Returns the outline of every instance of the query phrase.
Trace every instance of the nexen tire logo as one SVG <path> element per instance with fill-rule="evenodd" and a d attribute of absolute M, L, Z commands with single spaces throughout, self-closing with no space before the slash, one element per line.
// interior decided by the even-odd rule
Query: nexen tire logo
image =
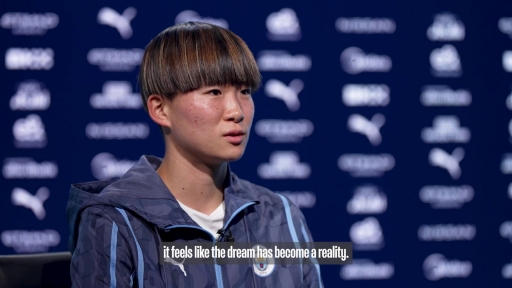
<path fill-rule="evenodd" d="M 6 69 L 11 70 L 50 70 L 54 65 L 54 51 L 50 48 L 9 48 L 6 52 L 5 57 L 5 61 Z"/>
<path fill-rule="evenodd" d="M 395 160 L 393 156 L 389 154 L 379 154 L 371 155 L 359 154 L 344 154 L 339 157 L 338 162 L 338 167 L 343 171 L 349 172 L 352 177 L 380 177 L 387 171 L 389 171 L 394 168 L 395 164 Z"/>
<path fill-rule="evenodd" d="M 367 54 L 361 49 L 357 47 L 349 47 L 342 52 L 340 58 L 341 64 L 344 71 L 350 74 L 358 74 L 362 72 L 387 72 L 391 70 L 392 66 L 392 62 L 390 57 L 385 55 Z"/>
<path fill-rule="evenodd" d="M 448 260 L 441 254 L 432 254 L 426 258 L 423 264 L 424 275 L 428 280 L 435 281 L 439 280 L 443 278 L 468 278 L 472 271 L 472 264 L 470 261 Z"/>
<path fill-rule="evenodd" d="M 93 158 L 91 162 L 91 168 L 93 176 L 99 180 L 108 180 L 114 178 L 120 177 L 133 166 L 137 162 L 128 160 L 117 160 L 112 154 L 108 153 L 100 153 Z"/>

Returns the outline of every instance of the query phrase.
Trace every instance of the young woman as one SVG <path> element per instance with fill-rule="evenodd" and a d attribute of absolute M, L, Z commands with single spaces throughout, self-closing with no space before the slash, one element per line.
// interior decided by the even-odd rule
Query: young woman
<path fill-rule="evenodd" d="M 159 264 L 162 242 L 182 241 L 209 242 L 224 241 L 247 242 L 309 242 L 313 241 L 301 211 L 285 197 L 276 194 L 265 188 L 240 179 L 232 172 L 228 163 L 243 156 L 248 139 L 254 114 L 254 103 L 251 95 L 260 87 L 261 77 L 254 57 L 243 40 L 229 30 L 211 24 L 190 22 L 168 28 L 155 37 L 146 48 L 141 66 L 139 78 L 144 106 L 152 120 L 160 126 L 165 140 L 165 155 L 163 159 L 144 155 L 121 179 L 74 184 L 71 188 L 67 211 L 71 231 L 70 249 L 73 254 L 71 265 L 71 280 L 76 287 L 323 287 L 318 265 L 239 265 L 189 265 L 185 263 Z"/>

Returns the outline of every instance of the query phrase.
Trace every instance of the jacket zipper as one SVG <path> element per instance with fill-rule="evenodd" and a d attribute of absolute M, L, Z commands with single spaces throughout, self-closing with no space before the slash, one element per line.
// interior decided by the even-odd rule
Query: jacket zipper
<path fill-rule="evenodd" d="M 164 228 L 166 232 L 169 232 L 171 229 L 176 228 L 184 228 L 197 229 L 203 231 L 209 235 L 211 236 L 214 245 L 217 241 L 213 234 L 203 228 L 198 226 L 188 225 L 175 225 L 171 226 L 168 226 Z M 257 202 L 253 201 L 245 204 L 237 209 L 227 221 L 222 229 L 224 230 L 228 227 L 230 223 L 234 218 L 237 215 L 242 211 L 249 206 L 256 204 Z M 217 262 L 215 258 L 214 261 L 215 270 L 217 286 L 219 288 L 224 288 L 222 276 L 221 266 L 217 264 Z"/>

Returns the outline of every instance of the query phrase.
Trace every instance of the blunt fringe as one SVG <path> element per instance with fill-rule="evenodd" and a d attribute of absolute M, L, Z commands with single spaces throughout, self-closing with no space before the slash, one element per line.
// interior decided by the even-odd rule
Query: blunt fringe
<path fill-rule="evenodd" d="M 140 68 L 139 80 L 141 95 L 144 107 L 147 112 L 147 100 L 150 95 L 155 94 L 160 95 L 172 100 L 179 93 L 186 93 L 205 86 L 221 85 L 246 86 L 252 89 L 253 93 L 261 86 L 261 76 L 253 55 L 246 44 L 239 36 L 228 30 L 212 24 L 197 22 L 188 22 L 170 27 L 158 34 L 146 47 Z"/>

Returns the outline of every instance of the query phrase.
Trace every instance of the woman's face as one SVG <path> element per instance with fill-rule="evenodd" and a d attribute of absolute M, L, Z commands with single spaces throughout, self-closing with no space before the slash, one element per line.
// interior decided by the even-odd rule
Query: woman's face
<path fill-rule="evenodd" d="M 243 155 L 249 136 L 254 114 L 254 106 L 251 89 L 246 87 L 222 86 L 213 86 L 211 87 L 204 87 L 185 94 L 179 94 L 171 101 L 166 101 L 165 109 L 171 128 L 170 138 L 178 151 L 188 158 L 191 157 L 209 164 L 219 164 L 223 162 L 237 160 Z"/>

